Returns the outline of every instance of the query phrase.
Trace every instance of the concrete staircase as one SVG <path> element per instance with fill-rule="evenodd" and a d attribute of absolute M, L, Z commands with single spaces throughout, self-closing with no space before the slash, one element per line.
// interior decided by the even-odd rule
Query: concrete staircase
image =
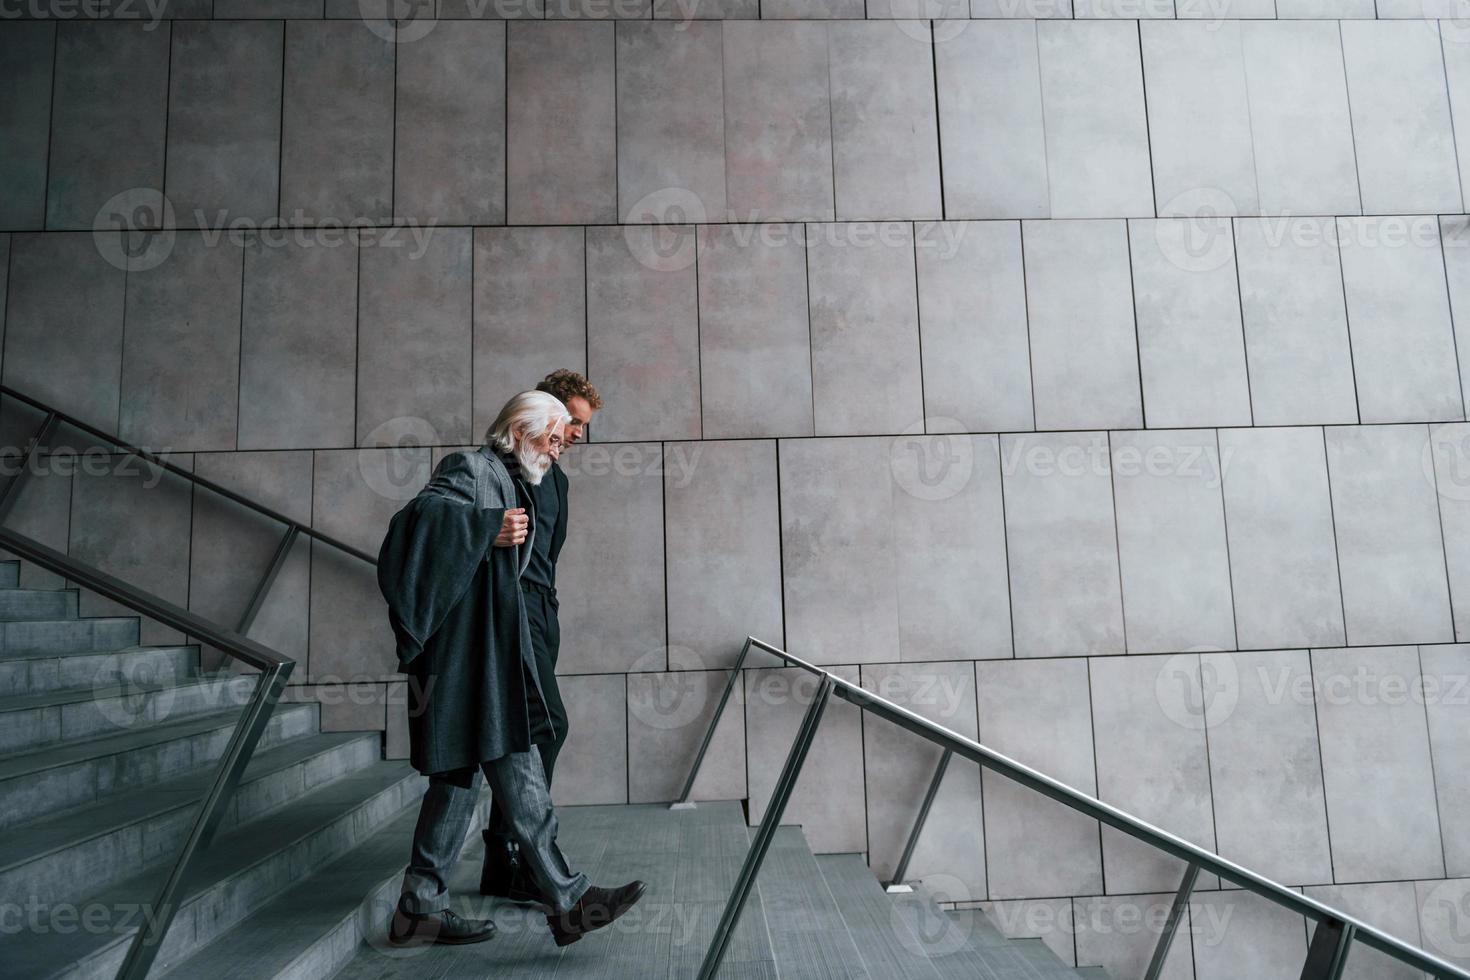
<path fill-rule="evenodd" d="M 178 854 L 251 688 L 238 674 L 203 673 L 197 645 L 140 647 L 138 617 L 78 618 L 78 591 L 19 589 L 19 562 L 0 562 L 0 829 L 0 900 L 5 906 L 5 929 L 0 934 L 0 973 L 8 977 L 112 977 Z M 380 878 L 401 869 L 407 838 L 401 824 L 411 818 L 425 782 L 406 763 L 381 761 L 380 733 L 321 734 L 315 704 L 278 705 L 179 911 L 152 973 L 162 974 L 214 943 L 237 935 L 240 923 L 388 828 L 398 827 L 395 850 L 373 865 Z M 346 958 L 356 939 L 318 974 L 327 975 Z M 266 976 L 242 962 L 240 976 Z"/>
<path fill-rule="evenodd" d="M 480 898 L 475 889 L 483 845 L 473 831 L 456 872 L 456 907 L 464 914 L 494 917 L 501 932 L 491 943 L 469 948 L 393 949 L 384 940 L 424 782 L 406 763 L 382 761 L 379 733 L 321 734 L 314 704 L 279 705 L 155 961 L 152 977 L 222 980 L 420 977 L 425 970 L 442 977 L 694 977 L 753 833 L 738 802 L 701 804 L 696 810 L 672 812 L 660 805 L 563 808 L 561 844 L 577 866 L 604 885 L 641 877 L 652 885 L 644 904 L 614 927 L 562 951 L 553 946 L 539 911 Z M 113 977 L 186 836 L 251 688 L 239 675 L 202 672 L 198 646 L 140 646 L 137 617 L 79 618 L 77 591 L 19 589 L 19 562 L 0 562 L 0 893 L 6 928 L 0 931 L 0 974 L 31 979 Z M 1005 940 L 978 914 L 943 914 L 922 895 L 887 896 L 859 855 L 813 856 L 799 828 L 780 828 L 721 972 L 727 978 L 871 978 L 875 980 L 1032 980 L 1095 975 L 1068 969 L 1037 940 Z"/>

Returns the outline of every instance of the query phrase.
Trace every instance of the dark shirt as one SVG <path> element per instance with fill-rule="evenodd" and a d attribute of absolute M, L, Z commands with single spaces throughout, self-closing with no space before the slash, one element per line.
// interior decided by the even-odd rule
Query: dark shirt
<path fill-rule="evenodd" d="M 549 469 L 538 484 L 532 486 L 526 481 L 514 456 L 502 453 L 500 457 L 512 476 L 517 492 L 519 505 L 534 517 L 531 551 L 527 566 L 521 577 L 521 582 L 555 591 L 555 563 L 550 553 L 559 516 L 559 502 L 553 475 Z"/>
<path fill-rule="evenodd" d="M 499 457 L 506 466 L 516 490 L 518 505 L 535 516 L 535 527 L 532 542 L 532 553 L 521 579 L 523 583 L 528 580 L 542 585 L 535 573 L 539 564 L 554 569 L 549 557 L 550 541 L 555 523 L 556 493 L 549 473 L 534 487 L 527 483 L 513 455 L 500 453 Z M 530 739 L 533 744 L 553 740 L 556 735 L 539 688 L 539 682 L 528 663 L 525 667 L 525 678 L 530 724 Z M 544 497 L 549 497 L 552 521 L 544 528 L 541 513 Z M 551 588 L 551 579 L 543 583 Z M 548 493 L 537 494 L 543 487 Z"/>
<path fill-rule="evenodd" d="M 529 562 L 522 576 L 522 581 L 550 589 L 555 589 L 555 565 L 550 555 L 551 546 L 558 516 L 558 497 L 552 475 L 549 471 L 537 485 L 526 487 L 534 504 L 535 530 Z"/>

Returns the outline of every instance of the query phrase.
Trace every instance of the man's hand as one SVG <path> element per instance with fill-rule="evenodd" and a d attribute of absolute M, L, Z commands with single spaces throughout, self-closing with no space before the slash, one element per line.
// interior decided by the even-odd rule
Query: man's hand
<path fill-rule="evenodd" d="M 493 544 L 499 547 L 511 547 L 524 543 L 528 533 L 528 519 L 524 508 L 513 508 L 505 511 L 500 531 Z"/>

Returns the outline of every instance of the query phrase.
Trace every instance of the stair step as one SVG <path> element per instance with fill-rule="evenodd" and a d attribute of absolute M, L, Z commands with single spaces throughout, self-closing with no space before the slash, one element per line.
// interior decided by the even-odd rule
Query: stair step
<path fill-rule="evenodd" d="M 180 646 L 132 646 L 106 651 L 80 650 L 61 653 L 31 653 L 0 658 L 0 697 L 21 697 L 95 684 L 116 684 L 127 678 L 133 680 L 147 679 L 159 683 L 179 683 L 199 671 L 199 645 L 191 644 Z"/>
<path fill-rule="evenodd" d="M 758 879 L 774 956 L 779 976 L 809 978 L 813 980 L 870 977 L 874 980 L 888 980 L 882 974 L 869 974 L 833 896 L 799 827 L 777 827 Z"/>
<path fill-rule="evenodd" d="M 106 650 L 139 644 L 139 618 L 135 616 L 109 616 L 78 619 L 47 619 L 0 622 L 0 656 L 6 657 L 31 653 L 63 654 L 79 650 Z"/>
<path fill-rule="evenodd" d="M 20 567 L 21 563 L 19 559 L 0 560 L 0 589 L 11 589 L 19 587 Z"/>
<path fill-rule="evenodd" d="M 200 803 L 216 775 L 216 767 L 208 766 L 166 782 L 111 794 L 94 805 L 12 828 L 0 841 L 0 893 L 23 895 L 33 901 L 50 904 L 90 895 L 161 861 L 169 861 L 178 853 L 194 822 Z M 330 782 L 335 777 L 370 766 L 379 757 L 379 737 L 374 733 L 310 735 L 255 754 L 224 811 L 219 830 L 224 832 L 287 804 L 290 800 Z"/>
<path fill-rule="evenodd" d="M 669 978 L 696 976 L 749 849 L 751 830 L 747 825 L 743 806 L 735 802 L 700 803 L 696 810 L 674 812 L 681 828 L 674 913 L 684 915 L 691 923 L 688 941 L 674 948 Z M 721 977 L 774 978 L 777 974 L 766 918 L 765 902 L 760 888 L 763 877 L 758 877 L 728 946 L 721 968 Z"/>
<path fill-rule="evenodd" d="M 253 822 L 219 835 L 199 860 L 197 872 L 156 960 L 155 972 L 165 972 L 216 939 L 312 873 L 343 856 L 419 798 L 426 781 L 403 762 L 379 762 L 366 769 L 338 779 Z M 27 941 L 8 943 L 7 972 L 37 980 L 60 977 L 104 979 L 116 975 L 138 923 L 137 902 L 151 903 L 162 883 L 167 868 L 160 867 L 109 888 L 82 905 L 82 915 L 90 909 L 103 910 L 106 929 L 73 930 L 62 934 L 48 923 L 26 932 Z"/>
<path fill-rule="evenodd" d="M 932 962 L 930 954 L 943 951 L 931 948 L 923 933 L 913 929 L 903 905 L 891 901 L 861 854 L 833 854 L 817 856 L 816 862 L 836 901 L 840 912 L 871 976 L 899 980 L 939 980 L 940 974 Z"/>
<path fill-rule="evenodd" d="M 310 980 L 333 976 L 371 938 L 381 949 L 390 949 L 382 942 L 398 893 L 419 808 L 417 797 L 379 829 L 335 861 L 323 867 L 215 940 L 176 964 L 164 976 L 181 980 L 208 977 L 212 980 Z M 474 846 L 488 817 L 489 795 L 482 793 L 468 838 L 469 843 L 450 886 L 457 892 L 476 888 L 483 845 Z M 472 914 L 475 909 L 460 907 L 461 913 Z"/>
<path fill-rule="evenodd" d="M 17 753 L 68 740 L 94 737 L 241 705 L 248 700 L 257 681 L 250 675 L 218 673 L 200 676 L 178 684 L 167 684 L 157 687 L 128 684 L 73 687 L 35 694 L 0 698 L 0 754 Z"/>
<path fill-rule="evenodd" d="M 945 919 L 956 927 L 968 943 L 938 961 L 946 978 L 973 977 L 977 970 L 988 970 L 1003 980 L 1074 980 L 1079 974 L 1055 955 L 1040 938 L 1007 938 L 996 929 L 980 909 L 962 909 L 943 912 Z M 915 891 L 917 896 L 927 898 L 920 889 Z"/>
<path fill-rule="evenodd" d="M 0 830 L 65 808 L 87 806 L 104 795 L 121 789 L 157 784 L 193 768 L 216 762 L 222 755 L 240 719 L 240 710 L 232 709 L 90 739 L 68 742 L 23 754 L 0 758 Z M 315 703 L 280 704 L 275 708 L 258 745 L 258 751 L 317 730 L 319 711 Z"/>
<path fill-rule="evenodd" d="M 75 620 L 78 616 L 78 603 L 79 589 L 29 589 L 0 587 L 0 621 L 57 620 Z"/>

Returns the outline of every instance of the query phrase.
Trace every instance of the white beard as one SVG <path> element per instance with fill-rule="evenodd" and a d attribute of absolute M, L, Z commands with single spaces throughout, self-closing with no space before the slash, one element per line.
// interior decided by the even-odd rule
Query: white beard
<path fill-rule="evenodd" d="M 528 484 L 537 486 L 548 471 L 552 461 L 550 455 L 536 452 L 528 442 L 523 442 L 516 447 L 515 455 L 523 476 Z"/>

